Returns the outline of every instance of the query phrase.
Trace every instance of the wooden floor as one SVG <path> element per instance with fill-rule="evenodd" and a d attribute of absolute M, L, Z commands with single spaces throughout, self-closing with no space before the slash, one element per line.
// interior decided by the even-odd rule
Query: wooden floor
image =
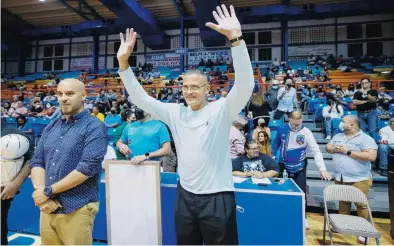
<path fill-rule="evenodd" d="M 323 243 L 323 223 L 324 221 L 323 214 L 313 213 L 307 213 L 308 222 L 309 222 L 311 229 L 306 232 L 306 245 L 325 245 L 323 244 L 330 245 L 330 240 L 327 232 L 326 237 L 326 241 L 327 242 Z M 381 234 L 380 243 L 382 245 L 394 245 L 394 240 L 390 236 L 390 219 L 374 218 L 375 227 L 379 230 Z M 362 245 L 357 242 L 357 238 L 355 236 L 338 234 L 334 234 L 333 240 L 335 245 Z M 375 240 L 370 239 L 368 245 L 376 245 Z"/>
<path fill-rule="evenodd" d="M 318 213 L 308 213 L 307 216 L 311 229 L 307 231 L 306 236 L 306 245 L 324 245 L 322 240 L 323 220 L 323 215 Z M 375 226 L 381 233 L 380 245 L 394 245 L 394 240 L 391 239 L 389 234 L 390 228 L 390 223 L 389 219 L 384 219 L 378 218 L 374 220 Z M 11 233 L 9 236 L 10 245 L 41 245 L 41 241 L 39 236 L 30 235 L 15 233 L 17 234 Z M 354 236 L 334 234 L 334 245 L 361 245 L 357 243 L 357 238 Z M 330 245 L 330 241 L 327 232 L 326 239 L 326 245 Z M 375 240 L 370 240 L 368 245 L 376 245 Z M 93 245 L 105 245 L 105 243 L 94 242 Z"/>

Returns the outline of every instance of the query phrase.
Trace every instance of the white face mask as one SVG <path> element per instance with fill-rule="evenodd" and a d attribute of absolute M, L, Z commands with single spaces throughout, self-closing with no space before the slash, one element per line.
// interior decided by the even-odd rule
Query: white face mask
<path fill-rule="evenodd" d="M 278 85 L 273 85 L 272 87 L 273 89 L 277 89 L 278 87 Z"/>
<path fill-rule="evenodd" d="M 338 126 L 341 131 L 344 131 L 343 122 L 340 122 L 339 126 Z"/>

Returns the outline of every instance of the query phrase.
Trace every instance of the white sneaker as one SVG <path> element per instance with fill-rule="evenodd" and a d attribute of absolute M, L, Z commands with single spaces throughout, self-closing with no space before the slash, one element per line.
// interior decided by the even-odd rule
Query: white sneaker
<path fill-rule="evenodd" d="M 366 238 L 361 236 L 359 236 L 357 240 L 358 243 L 363 244 L 365 243 Z M 367 239 L 367 245 L 369 240 L 370 239 Z"/>
<path fill-rule="evenodd" d="M 310 226 L 308 221 L 309 220 L 305 218 L 305 228 L 306 230 L 310 230 Z"/>
<path fill-rule="evenodd" d="M 331 140 L 331 136 L 329 134 L 326 138 L 326 140 Z"/>

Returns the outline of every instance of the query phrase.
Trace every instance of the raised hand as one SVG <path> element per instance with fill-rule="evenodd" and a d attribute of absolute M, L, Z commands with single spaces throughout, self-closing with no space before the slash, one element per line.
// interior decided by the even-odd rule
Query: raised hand
<path fill-rule="evenodd" d="M 117 53 L 117 57 L 119 61 L 128 61 L 129 56 L 131 55 L 135 45 L 136 41 L 136 32 L 134 32 L 133 28 L 129 29 L 128 27 L 125 34 L 126 38 L 124 38 L 123 33 L 120 33 L 120 41 L 121 43 Z"/>
<path fill-rule="evenodd" d="M 224 35 L 230 40 L 238 37 L 242 35 L 241 30 L 241 26 L 239 21 L 236 16 L 233 5 L 230 5 L 230 14 L 228 11 L 225 5 L 223 4 L 222 3 L 221 7 L 217 6 L 216 11 L 213 11 L 213 15 L 218 24 L 215 24 L 211 22 L 206 23 L 206 27 L 207 26 L 220 33 Z"/>

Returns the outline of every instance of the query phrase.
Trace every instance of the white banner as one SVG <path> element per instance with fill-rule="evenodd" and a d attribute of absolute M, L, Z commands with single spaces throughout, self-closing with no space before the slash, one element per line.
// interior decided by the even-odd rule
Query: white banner
<path fill-rule="evenodd" d="M 88 68 L 92 69 L 92 58 L 87 57 L 85 58 L 72 58 L 71 60 L 71 64 L 70 71 L 87 70 Z M 99 68 L 98 69 L 100 70 L 105 69 L 105 62 L 104 57 L 99 57 L 99 65 L 98 63 Z"/>
<path fill-rule="evenodd" d="M 226 58 L 231 58 L 231 54 L 230 50 L 221 50 L 217 51 L 201 51 L 189 52 L 188 55 L 188 64 L 191 65 L 198 65 L 202 59 L 206 62 L 210 59 L 215 63 L 217 59 L 225 61 L 228 59 Z"/>
<path fill-rule="evenodd" d="M 317 55 L 323 56 L 325 55 L 334 54 L 335 56 L 335 47 L 334 43 L 329 45 L 320 45 L 300 46 L 289 46 L 288 51 L 288 56 L 290 57 L 309 56 L 312 54 L 316 56 Z"/>
<path fill-rule="evenodd" d="M 167 53 L 166 54 L 148 55 L 145 56 L 145 62 L 153 64 L 156 67 L 173 67 L 180 66 L 180 58 L 179 54 Z"/>

